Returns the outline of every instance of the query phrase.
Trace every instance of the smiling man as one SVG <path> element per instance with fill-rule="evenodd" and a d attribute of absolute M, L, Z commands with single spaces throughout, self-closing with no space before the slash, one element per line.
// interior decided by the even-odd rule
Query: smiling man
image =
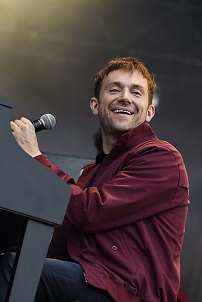
<path fill-rule="evenodd" d="M 115 144 L 120 135 L 137 127 L 145 121 L 149 122 L 154 115 L 155 110 L 153 105 L 149 103 L 149 95 L 147 79 L 143 77 L 140 71 L 134 70 L 121 69 L 110 72 L 103 80 L 101 89 L 98 97 L 93 97 L 90 102 L 91 109 L 94 114 L 99 116 L 103 142 L 103 151 L 108 153 Z M 155 84 L 153 84 L 154 88 Z"/>
<path fill-rule="evenodd" d="M 35 302 L 45 301 L 54 302 L 71 302 L 75 301 L 90 302 L 132 302 L 176 302 L 179 289 L 180 269 L 180 257 L 185 229 L 188 204 L 188 179 L 182 156 L 170 143 L 158 139 L 152 130 L 149 124 L 154 115 L 155 111 L 152 101 L 156 85 L 153 77 L 142 63 L 132 57 L 112 59 L 105 68 L 98 73 L 95 79 L 94 94 L 90 101 L 90 106 L 93 113 L 99 117 L 103 145 L 101 150 L 94 161 L 85 166 L 82 173 L 77 182 L 69 174 L 65 173 L 47 159 L 40 151 L 32 122 L 25 118 L 11 122 L 12 133 L 22 149 L 57 175 L 71 187 L 72 193 L 62 226 L 58 227 L 54 233 L 51 241 L 36 295 Z M 14 254 L 7 252 L 0 259 L 0 301 L 3 302 L 13 264 Z"/>

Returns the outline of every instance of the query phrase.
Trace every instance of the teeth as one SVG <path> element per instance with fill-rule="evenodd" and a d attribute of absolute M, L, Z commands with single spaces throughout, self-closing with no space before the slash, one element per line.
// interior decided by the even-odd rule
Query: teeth
<path fill-rule="evenodd" d="M 131 115 L 132 113 L 126 110 L 114 110 L 115 113 L 121 113 Z"/>

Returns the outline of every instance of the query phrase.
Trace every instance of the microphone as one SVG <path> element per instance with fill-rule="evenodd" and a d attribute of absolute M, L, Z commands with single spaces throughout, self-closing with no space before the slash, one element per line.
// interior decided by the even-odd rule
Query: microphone
<path fill-rule="evenodd" d="M 32 125 L 33 124 L 35 128 L 35 132 L 38 132 L 45 129 L 46 130 L 51 130 L 56 124 L 56 120 L 54 116 L 50 114 L 43 114 L 38 120 L 32 121 Z"/>

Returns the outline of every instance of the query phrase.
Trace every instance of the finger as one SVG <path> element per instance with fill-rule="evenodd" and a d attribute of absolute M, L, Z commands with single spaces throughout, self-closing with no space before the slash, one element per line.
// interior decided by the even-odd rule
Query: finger
<path fill-rule="evenodd" d="M 25 124 L 32 124 L 30 120 L 24 117 L 21 117 L 20 121 L 24 123 Z"/>
<path fill-rule="evenodd" d="M 34 127 L 31 121 L 24 117 L 22 117 L 22 118 L 14 120 L 13 123 L 19 128 L 15 128 L 15 127 L 12 123 L 11 126 L 16 130 L 20 128 L 20 129 L 25 131 L 25 129 L 32 129 L 32 131 Z"/>
<path fill-rule="evenodd" d="M 10 121 L 10 126 L 12 131 L 17 130 L 15 129 L 19 127 L 18 126 L 14 121 Z"/>
<path fill-rule="evenodd" d="M 17 126 L 19 127 L 23 125 L 24 124 L 21 120 L 17 119 L 16 119 L 13 121 L 11 122 L 13 123 Z"/>

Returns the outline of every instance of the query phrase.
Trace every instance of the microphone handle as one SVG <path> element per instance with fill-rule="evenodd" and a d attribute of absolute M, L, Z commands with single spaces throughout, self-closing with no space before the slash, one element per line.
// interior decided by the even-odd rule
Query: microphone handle
<path fill-rule="evenodd" d="M 44 125 L 42 121 L 43 120 L 34 120 L 36 121 L 32 121 L 32 125 L 33 124 L 35 128 L 35 132 L 38 132 L 44 129 Z"/>

